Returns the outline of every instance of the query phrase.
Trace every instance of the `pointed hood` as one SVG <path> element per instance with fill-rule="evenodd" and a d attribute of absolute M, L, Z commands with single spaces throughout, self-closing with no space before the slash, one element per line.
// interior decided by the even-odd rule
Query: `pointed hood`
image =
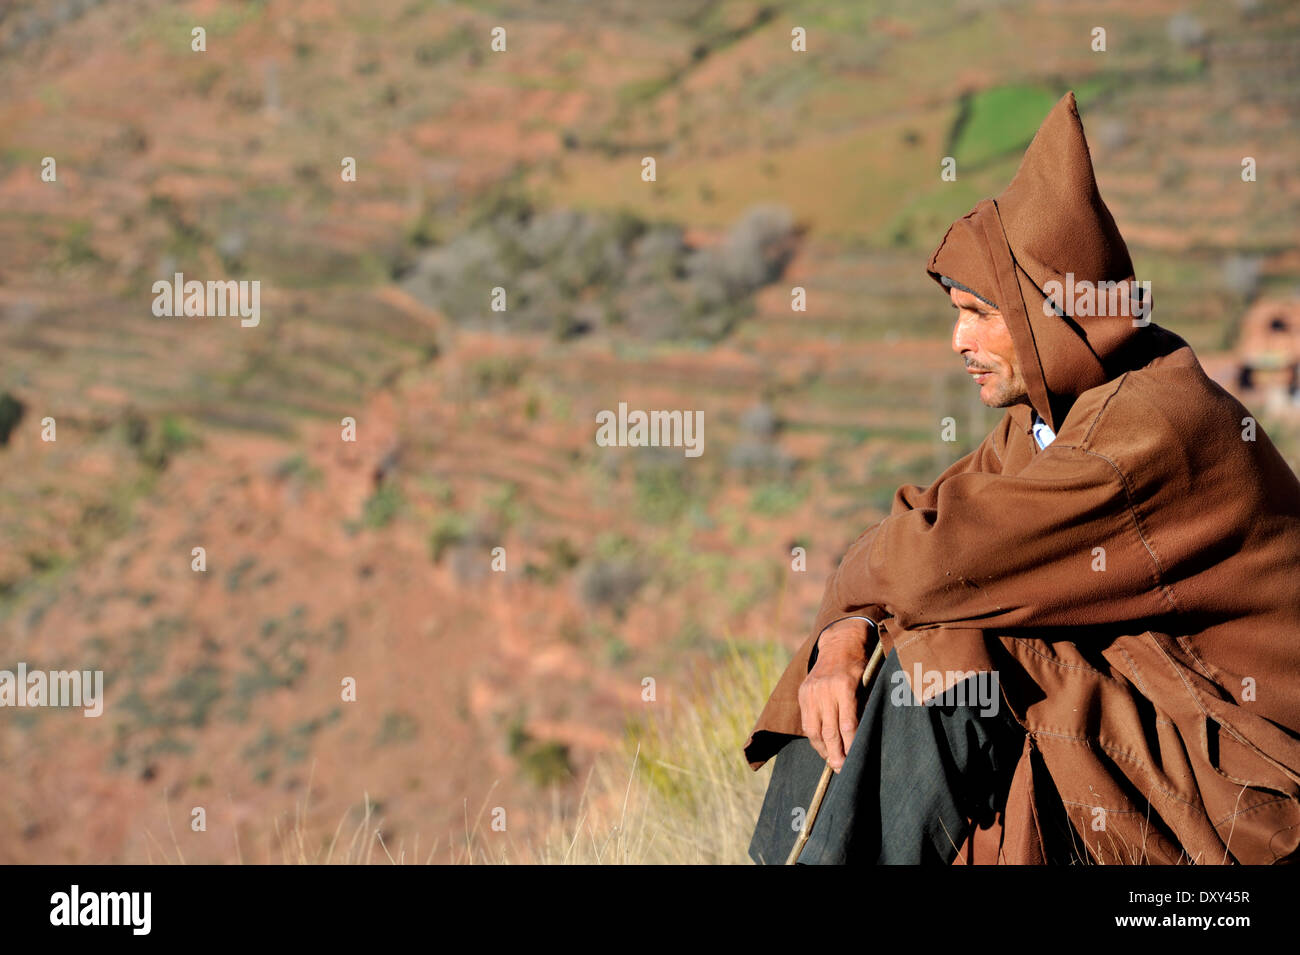
<path fill-rule="evenodd" d="M 997 198 L 981 200 L 967 215 L 953 223 L 928 262 L 926 271 L 942 286 L 945 278 L 996 304 L 1010 331 L 1034 410 L 1057 431 L 1077 396 L 1125 371 L 1125 356 L 1150 328 L 1150 296 L 1141 299 L 1127 247 L 1099 193 L 1075 98 L 1071 91 L 1053 107 L 1030 144 L 1011 183 Z M 1089 297 L 1087 290 L 1104 282 L 1117 283 L 1112 291 Z M 1029 410 L 1020 405 L 1018 419 L 1028 428 Z M 1139 301 L 1145 301 L 1146 315 L 1135 324 Z"/>

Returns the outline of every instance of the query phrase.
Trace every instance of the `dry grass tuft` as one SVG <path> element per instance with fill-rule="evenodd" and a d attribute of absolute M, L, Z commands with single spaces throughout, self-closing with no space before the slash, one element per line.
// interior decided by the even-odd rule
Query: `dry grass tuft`
<path fill-rule="evenodd" d="M 313 839 L 307 824 L 311 794 L 311 782 L 288 827 L 276 819 L 273 830 L 281 861 L 286 864 L 406 864 L 448 860 L 454 864 L 748 864 L 747 848 L 770 774 L 769 766 L 755 774 L 745 764 L 741 748 L 789 653 L 771 643 L 759 646 L 728 642 L 726 660 L 678 696 L 677 705 L 647 704 L 648 718 L 630 723 L 621 752 L 597 761 L 587 779 L 579 804 L 571 814 L 555 810 L 548 833 L 523 846 L 492 832 L 492 849 L 483 828 L 491 791 L 471 823 L 467 806 L 464 842 L 446 845 L 440 855 L 437 841 L 422 857 L 417 836 L 412 846 L 385 844 L 382 820 L 366 793 L 356 822 L 348 829 L 346 813 L 326 842 Z M 171 851 L 151 835 L 150 863 L 185 863 L 184 855 L 173 832 Z"/>

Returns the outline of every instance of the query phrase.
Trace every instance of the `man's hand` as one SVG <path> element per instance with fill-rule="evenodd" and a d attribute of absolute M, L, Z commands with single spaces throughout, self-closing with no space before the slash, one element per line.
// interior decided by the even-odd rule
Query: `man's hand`
<path fill-rule="evenodd" d="M 830 763 L 833 770 L 839 773 L 858 726 L 858 691 L 868 660 L 866 647 L 872 625 L 861 619 L 846 619 L 833 624 L 822 633 L 818 641 L 817 661 L 800 687 L 798 695 L 803 731 L 816 752 Z"/>

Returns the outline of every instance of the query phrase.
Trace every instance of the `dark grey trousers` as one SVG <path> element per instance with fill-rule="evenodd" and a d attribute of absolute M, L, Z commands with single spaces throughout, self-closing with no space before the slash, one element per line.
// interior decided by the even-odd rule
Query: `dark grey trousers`
<path fill-rule="evenodd" d="M 987 692 L 990 677 L 970 677 L 924 707 L 916 704 L 902 678 L 896 654 L 892 651 L 885 659 L 867 699 L 854 740 L 841 771 L 834 775 L 800 858 L 800 864 L 951 864 L 973 823 L 983 828 L 1003 809 L 1012 772 L 1022 753 L 1025 734 L 996 693 L 997 713 L 982 715 L 974 680 L 981 679 Z M 789 855 L 825 764 L 804 737 L 788 742 L 775 757 L 772 776 L 749 848 L 750 858 L 761 864 L 783 864 Z"/>

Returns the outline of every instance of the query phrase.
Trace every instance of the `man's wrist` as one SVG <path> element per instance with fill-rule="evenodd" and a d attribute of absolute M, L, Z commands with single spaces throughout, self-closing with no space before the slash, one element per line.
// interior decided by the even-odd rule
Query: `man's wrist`
<path fill-rule="evenodd" d="M 824 651 L 832 655 L 841 655 L 852 656 L 865 655 L 866 646 L 877 627 L 876 621 L 868 617 L 858 615 L 847 617 L 834 621 L 823 628 L 813 646 L 809 658 L 808 668 L 810 672 Z"/>
<path fill-rule="evenodd" d="M 874 619 L 860 615 L 852 615 L 832 622 L 823 628 L 818 637 L 818 644 L 829 634 L 835 637 L 847 634 L 861 637 L 864 644 L 869 637 L 878 630 L 878 625 Z"/>

